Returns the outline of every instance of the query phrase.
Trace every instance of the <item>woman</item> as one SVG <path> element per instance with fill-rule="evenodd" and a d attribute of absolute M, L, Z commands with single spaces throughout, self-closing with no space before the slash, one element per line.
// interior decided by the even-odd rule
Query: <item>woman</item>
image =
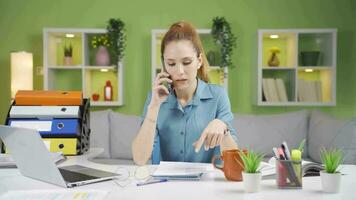
<path fill-rule="evenodd" d="M 237 149 L 236 139 L 237 141 L 236 133 L 232 127 L 231 122 L 233 118 L 230 107 L 230 103 L 226 91 L 221 87 L 216 85 L 208 84 L 208 64 L 199 36 L 193 26 L 186 22 L 178 22 L 173 24 L 165 35 L 162 41 L 161 48 L 162 62 L 164 70 L 156 76 L 151 94 L 147 98 L 144 109 L 142 126 L 132 144 L 132 149 L 134 162 L 139 165 L 144 165 L 151 158 L 153 164 L 158 164 L 160 160 L 169 161 L 202 162 L 211 162 L 213 155 L 220 153 L 220 150 Z M 164 83 L 168 83 L 171 87 L 166 87 Z M 204 145 L 204 150 L 200 150 L 202 145 Z"/>

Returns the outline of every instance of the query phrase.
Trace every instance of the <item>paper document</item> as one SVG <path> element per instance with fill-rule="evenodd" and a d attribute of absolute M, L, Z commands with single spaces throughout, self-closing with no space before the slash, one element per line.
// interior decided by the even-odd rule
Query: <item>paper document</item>
<path fill-rule="evenodd" d="M 200 163 L 178 162 L 165 162 L 161 161 L 155 172 L 153 173 L 153 177 L 156 178 L 177 179 L 198 179 L 205 173 L 212 172 L 214 169 L 213 165 L 209 163 Z"/>
<path fill-rule="evenodd" d="M 9 191 L 1 196 L 0 195 L 0 199 L 5 200 L 21 199 L 32 200 L 66 200 L 70 199 L 75 200 L 97 200 L 104 199 L 108 192 L 107 191 L 93 190 L 71 190 L 73 191 L 67 190 L 37 190 L 21 191 L 17 190 L 15 191 Z"/>
<path fill-rule="evenodd" d="M 275 166 L 272 164 L 265 162 L 261 162 L 260 167 L 260 171 L 262 176 L 267 176 L 272 175 L 276 173 L 275 170 Z"/>

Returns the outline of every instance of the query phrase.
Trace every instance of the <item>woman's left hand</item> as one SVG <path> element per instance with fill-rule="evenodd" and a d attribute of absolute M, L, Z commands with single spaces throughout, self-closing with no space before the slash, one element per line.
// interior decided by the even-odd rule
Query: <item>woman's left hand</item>
<path fill-rule="evenodd" d="M 200 139 L 193 143 L 193 144 L 195 147 L 195 151 L 198 153 L 203 143 L 205 143 L 204 148 L 206 151 L 210 149 L 208 148 L 213 148 L 220 145 L 222 140 L 224 137 L 225 132 L 227 129 L 227 125 L 222 121 L 218 119 L 213 119 L 204 130 L 202 133 Z"/>

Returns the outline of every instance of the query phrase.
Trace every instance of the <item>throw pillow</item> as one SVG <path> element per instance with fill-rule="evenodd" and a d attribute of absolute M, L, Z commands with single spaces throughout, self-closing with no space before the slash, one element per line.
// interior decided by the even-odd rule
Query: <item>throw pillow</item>
<path fill-rule="evenodd" d="M 307 137 L 308 125 L 308 112 L 304 110 L 305 111 L 292 112 L 283 114 L 263 115 L 246 115 L 236 114 L 233 123 L 233 127 L 236 129 L 238 138 L 238 144 L 239 148 L 243 148 L 252 149 L 259 152 L 263 153 L 267 156 L 275 156 L 272 152 L 272 147 L 279 147 L 283 141 L 287 142 L 289 149 L 297 148 L 301 141 Z M 306 148 L 303 150 L 306 151 Z M 303 153 L 306 155 L 306 152 Z"/>
<path fill-rule="evenodd" d="M 140 128 L 140 117 L 138 116 L 127 115 L 114 112 L 110 112 L 110 128 L 111 136 L 110 140 L 111 154 L 111 158 L 126 159 L 132 159 L 132 154 L 131 145 L 133 140 L 138 132 Z"/>
<path fill-rule="evenodd" d="M 109 127 L 109 116 L 110 110 L 106 110 L 102 111 L 92 111 L 90 114 L 90 126 L 91 130 L 90 139 L 90 148 L 95 148 L 95 147 L 104 149 L 104 152 L 97 157 L 100 158 L 110 158 L 110 146 L 109 140 L 110 142 Z"/>

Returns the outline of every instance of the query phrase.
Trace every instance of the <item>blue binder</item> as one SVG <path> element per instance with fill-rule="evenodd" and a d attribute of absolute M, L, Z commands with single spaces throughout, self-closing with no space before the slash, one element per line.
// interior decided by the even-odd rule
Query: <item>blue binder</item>
<path fill-rule="evenodd" d="M 38 130 L 42 137 L 57 137 L 61 136 L 68 137 L 79 136 L 80 134 L 80 129 L 78 121 L 78 119 L 59 119 L 47 120 L 25 119 L 10 119 L 9 121 L 9 125 L 11 126 L 18 127 L 29 128 Z"/>

